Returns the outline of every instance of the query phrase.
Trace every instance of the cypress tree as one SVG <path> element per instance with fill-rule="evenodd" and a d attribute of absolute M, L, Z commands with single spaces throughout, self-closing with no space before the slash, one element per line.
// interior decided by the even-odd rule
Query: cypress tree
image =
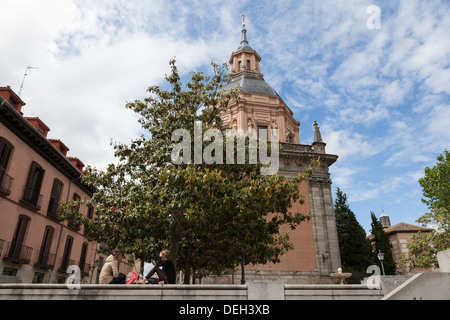
<path fill-rule="evenodd" d="M 370 242 L 366 237 L 366 232 L 358 222 L 355 215 L 347 203 L 347 196 L 338 188 L 336 192 L 336 197 L 334 205 L 335 216 L 337 227 L 337 231 L 341 257 L 342 268 L 344 272 L 351 272 L 355 274 L 352 277 L 354 282 L 358 282 L 365 274 L 367 269 L 372 263 L 372 248 Z"/>
<path fill-rule="evenodd" d="M 377 256 L 379 252 L 384 253 L 384 259 L 383 264 L 386 275 L 395 275 L 396 271 L 396 266 L 394 262 L 391 250 L 392 246 L 390 242 L 389 235 L 385 232 L 381 223 L 376 217 L 372 211 L 371 213 L 371 225 L 372 229 L 371 232 L 373 236 L 372 240 L 373 244 L 373 258 L 377 265 L 379 265 L 381 271 L 381 263 Z"/>

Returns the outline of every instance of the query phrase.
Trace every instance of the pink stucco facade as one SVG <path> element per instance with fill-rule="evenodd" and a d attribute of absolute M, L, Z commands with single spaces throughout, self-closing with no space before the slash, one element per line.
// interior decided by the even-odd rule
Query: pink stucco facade
<path fill-rule="evenodd" d="M 12 108 L 12 104 L 19 101 L 13 97 L 11 103 L 6 102 L 11 99 L 10 88 L 1 88 L 0 93 L 0 152 L 10 150 L 9 157 L 3 156 L 0 171 L 1 184 L 0 203 L 0 276 L 4 280 L 9 278 L 22 282 L 64 282 L 67 276 L 66 269 L 68 265 L 76 265 L 80 267 L 83 281 L 89 283 L 98 244 L 88 241 L 84 234 L 83 226 L 77 230 L 66 223 L 59 222 L 57 216 L 57 204 L 62 201 L 71 200 L 77 195 L 82 199 L 89 198 L 91 194 L 89 190 L 79 182 L 82 172 L 75 166 L 77 162 L 65 157 L 68 149 L 59 139 L 48 140 L 46 136 L 49 129 L 39 118 L 25 119 L 17 108 Z M 85 216 L 93 210 L 82 206 L 80 212 Z M 35 167 L 40 169 L 36 181 L 32 180 Z M 27 198 L 27 191 L 34 187 L 32 197 Z M 59 192 L 55 191 L 54 182 L 58 180 Z M 40 132 L 41 128 L 47 128 L 46 132 Z M 51 200 L 57 194 L 59 199 Z"/>

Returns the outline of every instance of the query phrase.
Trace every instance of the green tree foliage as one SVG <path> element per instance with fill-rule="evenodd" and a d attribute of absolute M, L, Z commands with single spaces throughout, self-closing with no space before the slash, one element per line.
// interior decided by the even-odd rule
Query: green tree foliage
<path fill-rule="evenodd" d="M 356 281 L 360 280 L 357 274 L 364 275 L 368 267 L 368 266 L 372 264 L 372 248 L 370 243 L 366 236 L 365 230 L 362 227 L 358 222 L 355 215 L 347 203 L 347 196 L 338 188 L 336 191 L 336 198 L 334 204 L 334 208 L 337 230 L 341 259 L 342 267 L 344 271 L 353 273 Z"/>
<path fill-rule="evenodd" d="M 428 207 L 429 211 L 416 221 L 424 226 L 433 225 L 436 229 L 431 232 L 419 232 L 412 237 L 412 241 L 408 245 L 409 255 L 403 259 L 403 263 L 407 262 L 412 267 L 419 267 L 423 268 L 438 267 L 438 263 L 436 253 L 450 248 L 450 152 L 444 149 L 444 152 L 437 157 L 436 165 L 432 168 L 426 167 L 424 177 L 419 179 L 419 183 L 423 190 L 424 198 L 422 200 Z"/>
<path fill-rule="evenodd" d="M 182 154 L 183 158 L 191 160 L 178 164 L 174 164 L 172 152 L 179 142 L 171 140 L 176 129 L 187 129 L 192 135 L 198 122 L 203 133 L 208 129 L 222 129 L 220 114 L 228 110 L 228 104 L 231 99 L 238 100 L 238 91 L 222 91 L 229 78 L 224 66 L 212 65 L 214 74 L 211 78 L 201 73 L 192 73 L 190 81 L 183 88 L 174 59 L 170 60 L 171 74 L 165 76 L 169 89 L 153 86 L 148 89 L 149 96 L 142 101 L 138 100 L 125 105 L 140 116 L 139 122 L 146 133 L 128 144 L 118 143 L 114 144 L 116 163 L 111 163 L 104 172 L 88 166 L 83 182 L 96 190 L 91 200 L 82 205 L 95 205 L 95 218 L 89 219 L 76 214 L 80 202 L 70 202 L 63 206 L 60 213 L 61 219 L 69 219 L 84 225 L 88 239 L 106 243 L 111 248 L 118 248 L 146 261 L 156 257 L 159 251 L 166 248 L 170 249 L 172 258 L 178 269 L 201 271 L 205 273 L 219 273 L 233 268 L 240 263 L 243 247 L 247 263 L 279 262 L 279 256 L 292 247 L 287 234 L 280 234 L 280 225 L 290 224 L 293 229 L 304 220 L 309 218 L 309 213 L 291 212 L 291 201 L 304 202 L 298 190 L 298 185 L 311 170 L 289 179 L 279 175 L 261 175 L 262 164 L 250 163 L 248 155 L 242 164 L 194 163 L 195 154 Z M 224 149 L 227 139 L 231 139 L 236 152 L 236 136 L 224 136 Z M 204 151 L 211 141 L 199 141 Z M 191 151 L 195 149 L 195 142 L 193 138 Z M 245 145 L 249 156 L 248 141 Z"/>
<path fill-rule="evenodd" d="M 433 214 L 427 214 L 421 218 L 422 222 L 427 223 L 435 223 L 439 224 L 443 222 L 445 223 L 441 227 L 448 231 L 450 226 L 448 215 L 450 211 L 450 151 L 444 149 L 444 152 L 437 157 L 437 161 L 435 166 L 431 168 L 427 167 L 425 169 L 425 174 L 423 178 L 419 179 L 419 184 L 421 185 L 425 199 L 421 199 L 433 212 Z M 442 213 L 442 211 L 447 212 L 447 219 L 442 219 L 435 216 L 434 214 Z"/>
<path fill-rule="evenodd" d="M 383 267 L 386 275 L 396 275 L 396 265 L 394 262 L 391 249 L 392 249 L 392 245 L 390 244 L 390 240 L 389 235 L 385 232 L 382 224 L 377 218 L 373 212 L 371 212 L 371 230 L 373 246 L 373 260 L 379 265 L 381 270 L 382 266 L 377 256 L 379 252 L 383 253 L 384 255 Z"/>

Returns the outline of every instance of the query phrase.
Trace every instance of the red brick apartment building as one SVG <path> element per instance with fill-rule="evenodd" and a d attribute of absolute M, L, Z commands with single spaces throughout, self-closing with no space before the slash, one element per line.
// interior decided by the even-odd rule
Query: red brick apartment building
<path fill-rule="evenodd" d="M 83 225 L 78 229 L 66 222 L 62 223 L 58 221 L 58 210 L 60 202 L 78 198 L 83 199 L 92 197 L 92 191 L 80 183 L 84 164 L 76 157 L 67 157 L 68 147 L 59 139 L 48 139 L 47 135 L 50 130 L 44 122 L 36 117 L 24 117 L 21 110 L 25 103 L 8 87 L 0 87 L 0 282 L 47 283 L 64 283 L 68 276 L 67 269 L 70 265 L 80 266 L 81 283 L 90 283 L 93 269 L 97 244 L 88 241 L 84 234 Z M 93 208 L 83 207 L 79 211 L 84 215 L 93 215 Z"/>

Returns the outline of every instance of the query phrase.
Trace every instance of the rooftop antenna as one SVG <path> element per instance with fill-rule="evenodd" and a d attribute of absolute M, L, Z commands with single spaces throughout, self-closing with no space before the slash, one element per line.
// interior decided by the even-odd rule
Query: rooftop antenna
<path fill-rule="evenodd" d="M 38 69 L 40 68 L 36 67 L 27 66 L 23 78 L 19 91 L 18 95 L 20 98 L 22 91 L 25 78 L 28 74 L 28 71 L 31 69 Z"/>

